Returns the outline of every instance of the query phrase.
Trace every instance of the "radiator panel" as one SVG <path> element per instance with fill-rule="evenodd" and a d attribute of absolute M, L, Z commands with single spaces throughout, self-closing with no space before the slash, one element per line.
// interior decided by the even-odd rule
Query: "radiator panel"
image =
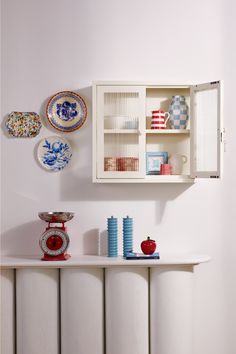
<path fill-rule="evenodd" d="M 151 354 L 189 354 L 193 352 L 192 343 L 192 312 L 193 268 L 190 266 L 176 266 L 174 267 L 165 266 L 161 267 L 151 268 L 150 273 L 150 327 L 151 349 Z"/>
<path fill-rule="evenodd" d="M 103 291 L 103 269 L 78 269 L 61 269 L 61 347 L 62 349 L 61 354 L 104 354 L 104 314 Z"/>
<path fill-rule="evenodd" d="M 14 279 L 14 269 L 5 269 L 0 271 L 1 279 L 1 284 L 0 288 L 1 292 L 1 323 L 0 330 L 1 328 L 0 335 L 0 353 L 5 354 L 15 354 L 15 297 L 14 290 L 15 292 Z"/>
<path fill-rule="evenodd" d="M 121 354 L 187 354 L 192 353 L 192 331 L 193 265 L 162 265 L 150 268 L 140 265 L 111 266 L 104 268 L 94 266 L 68 267 L 59 269 L 48 267 L 39 267 L 12 269 L 1 270 L 1 354 L 8 354 Z"/>
<path fill-rule="evenodd" d="M 106 291 L 105 295 L 106 301 L 106 345 L 107 353 L 112 354 L 128 354 L 132 353 L 139 354 L 149 354 L 148 323 L 148 268 L 120 267 L 115 267 L 106 269 L 106 280 L 105 287 Z"/>
<path fill-rule="evenodd" d="M 16 271 L 16 305 L 17 311 L 16 315 L 17 321 L 17 354 L 43 354 L 41 353 L 55 354 L 59 354 L 59 299 L 58 295 L 59 273 L 58 269 L 35 269 L 20 269 Z"/>

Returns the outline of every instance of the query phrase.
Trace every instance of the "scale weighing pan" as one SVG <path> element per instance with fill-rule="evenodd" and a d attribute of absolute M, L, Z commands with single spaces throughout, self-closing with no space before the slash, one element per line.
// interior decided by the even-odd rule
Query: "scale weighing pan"
<path fill-rule="evenodd" d="M 72 212 L 39 212 L 38 215 L 41 220 L 51 223 L 55 223 L 57 222 L 62 223 L 66 222 L 70 220 L 74 217 L 74 213 Z"/>

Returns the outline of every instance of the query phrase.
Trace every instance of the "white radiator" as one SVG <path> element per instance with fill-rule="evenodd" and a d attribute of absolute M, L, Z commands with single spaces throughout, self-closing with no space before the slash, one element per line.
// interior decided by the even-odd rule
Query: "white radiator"
<path fill-rule="evenodd" d="M 60 269 L 41 267 L 31 267 L 15 269 L 1 269 L 1 354 L 192 354 L 192 291 L 193 265 L 164 265 L 152 267 L 127 265 L 129 266 L 110 266 L 106 268 L 92 267 L 64 267 Z"/>

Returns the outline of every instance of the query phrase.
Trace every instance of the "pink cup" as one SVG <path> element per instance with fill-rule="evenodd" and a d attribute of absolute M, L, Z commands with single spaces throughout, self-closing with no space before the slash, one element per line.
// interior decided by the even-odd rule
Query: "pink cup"
<path fill-rule="evenodd" d="M 163 175 L 169 175 L 171 174 L 172 166 L 169 164 L 161 164 L 160 169 L 160 174 Z"/>

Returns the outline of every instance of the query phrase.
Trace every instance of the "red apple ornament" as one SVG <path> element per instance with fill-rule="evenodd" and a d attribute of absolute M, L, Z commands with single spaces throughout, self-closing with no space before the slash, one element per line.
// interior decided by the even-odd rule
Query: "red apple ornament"
<path fill-rule="evenodd" d="M 141 246 L 142 252 L 147 255 L 150 255 L 154 253 L 156 249 L 156 244 L 155 240 L 151 240 L 150 237 L 147 237 L 147 240 L 142 241 Z"/>

